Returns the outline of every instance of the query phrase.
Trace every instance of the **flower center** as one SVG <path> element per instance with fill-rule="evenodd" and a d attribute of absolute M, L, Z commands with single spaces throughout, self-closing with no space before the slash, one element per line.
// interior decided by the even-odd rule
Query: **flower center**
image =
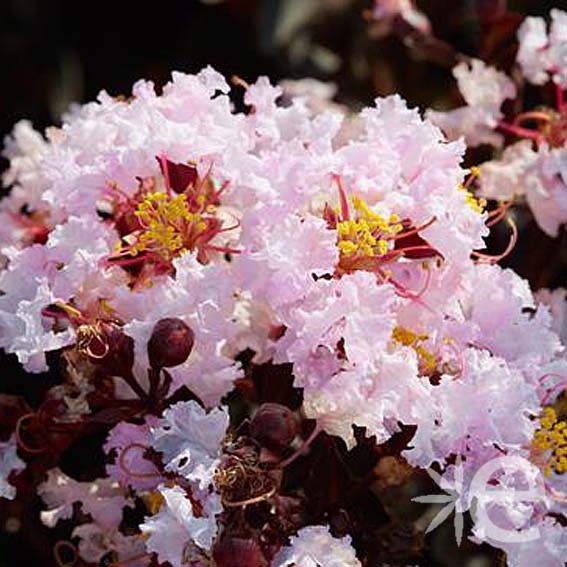
<path fill-rule="evenodd" d="M 194 250 L 200 237 L 204 235 L 209 227 L 217 223 L 216 219 L 210 213 L 214 213 L 214 205 L 209 205 L 206 212 L 203 207 L 206 198 L 200 194 L 196 200 L 197 212 L 191 212 L 188 205 L 187 196 L 183 194 L 172 197 L 164 193 L 156 192 L 148 195 L 138 206 L 134 214 L 138 218 L 142 228 L 139 232 L 135 242 L 130 248 L 130 253 L 134 256 L 142 252 L 153 252 L 168 260 L 185 252 Z"/>
<path fill-rule="evenodd" d="M 539 418 L 540 428 L 535 432 L 532 444 L 533 448 L 548 455 L 547 461 L 544 467 L 544 473 L 547 477 L 553 472 L 560 474 L 567 471 L 567 422 L 558 419 L 555 409 L 549 407 L 545 407 L 543 416 Z"/>
<path fill-rule="evenodd" d="M 428 334 L 418 334 L 411 330 L 403 327 L 398 326 L 393 329 L 392 337 L 394 342 L 404 346 L 410 347 L 414 350 L 418 357 L 419 368 L 421 373 L 425 375 L 429 375 L 436 371 L 437 365 L 437 356 L 422 345 L 428 338 Z"/>
<path fill-rule="evenodd" d="M 350 204 L 339 177 L 335 176 L 339 191 L 340 205 L 334 209 L 327 204 L 322 216 L 327 222 L 328 228 L 337 232 L 337 246 L 339 250 L 339 259 L 336 275 L 348 274 L 358 270 L 374 272 L 384 281 L 389 277 L 383 268 L 386 264 L 394 262 L 403 257 L 410 259 L 422 259 L 440 256 L 418 233 L 435 222 L 435 217 L 420 227 L 415 227 L 409 219 L 401 219 L 395 214 L 384 215 L 371 209 L 363 199 L 353 194 L 350 198 Z"/>
<path fill-rule="evenodd" d="M 387 220 L 381 215 L 371 210 L 363 200 L 353 195 L 351 199 L 355 214 L 355 219 L 342 220 L 337 223 L 338 240 L 337 245 L 341 254 L 346 257 L 356 256 L 360 258 L 386 255 L 390 248 L 388 238 L 402 231 L 403 227 L 396 215 L 392 214 Z"/>
<path fill-rule="evenodd" d="M 225 228 L 218 212 L 221 194 L 228 185 L 228 181 L 217 188 L 209 172 L 203 177 L 199 176 L 195 167 L 183 164 L 176 164 L 163 158 L 159 158 L 166 192 L 156 191 L 157 181 L 155 177 L 139 179 L 139 189 L 133 197 L 126 196 L 115 184 L 109 184 L 114 224 L 121 237 L 115 253 L 107 257 L 107 263 L 120 265 L 139 280 L 149 273 L 170 273 L 172 269 L 172 260 L 186 252 L 196 252 L 198 262 L 208 263 L 210 253 L 214 251 L 229 254 L 239 252 L 231 248 L 216 245 L 211 242 L 220 234 L 236 228 L 239 224 Z"/>

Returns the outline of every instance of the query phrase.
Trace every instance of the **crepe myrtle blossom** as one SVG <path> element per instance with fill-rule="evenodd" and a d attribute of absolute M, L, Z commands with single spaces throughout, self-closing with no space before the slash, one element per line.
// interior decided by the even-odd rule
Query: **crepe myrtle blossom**
<path fill-rule="evenodd" d="M 78 555 L 85 561 L 97 562 L 110 553 L 114 554 L 122 561 L 135 561 L 145 554 L 143 542 L 138 535 L 129 536 L 122 534 L 119 530 L 125 507 L 134 507 L 134 502 L 116 482 L 110 479 L 97 479 L 92 482 L 79 482 L 66 475 L 59 469 L 52 469 L 48 472 L 46 480 L 38 487 L 38 493 L 48 508 L 40 513 L 41 520 L 47 527 L 54 527 L 61 520 L 73 519 L 79 509 L 91 520 L 74 528 L 72 536 L 79 539 L 78 547 L 62 540 L 55 546 L 54 553 L 56 557 L 66 552 Z"/>
<path fill-rule="evenodd" d="M 552 328 L 560 337 L 563 344 L 567 344 L 567 291 L 563 288 L 558 288 L 554 290 L 544 289 L 540 289 L 534 294 L 538 302 L 549 307 L 552 317 Z"/>
<path fill-rule="evenodd" d="M 0 497 L 12 500 L 16 495 L 16 488 L 10 482 L 10 475 L 22 471 L 25 467 L 25 463 L 17 456 L 17 445 L 15 436 L 12 436 L 7 442 L 0 442 Z"/>
<path fill-rule="evenodd" d="M 456 139 L 463 136 L 468 144 L 472 146 L 483 144 L 501 145 L 503 141 L 502 135 L 495 131 L 499 122 L 503 117 L 501 107 L 505 100 L 514 98 L 516 94 L 516 88 L 513 82 L 505 74 L 477 59 L 473 59 L 468 62 L 461 62 L 453 70 L 453 74 L 456 79 L 459 90 L 465 101 L 465 106 L 447 112 L 429 111 L 427 116 L 445 132 L 449 138 Z"/>
<path fill-rule="evenodd" d="M 52 227 L 54 220 L 50 218 L 50 211 L 48 206 L 40 200 L 46 185 L 40 169 L 41 159 L 49 147 L 45 139 L 35 130 L 29 121 L 24 120 L 17 123 L 11 135 L 5 138 L 2 155 L 10 161 L 10 166 L 3 175 L 2 182 L 5 187 L 11 186 L 10 196 L 1 200 L 0 213 L 3 221 L 0 230 L 0 245 L 2 249 L 7 246 L 23 247 L 35 242 L 44 243 Z"/>
<path fill-rule="evenodd" d="M 90 521 L 75 528 L 82 558 L 99 562 L 107 549 L 127 561 L 139 555 L 174 565 L 218 563 L 240 544 L 265 564 L 276 556 L 275 565 L 361 565 L 360 537 L 334 538 L 325 526 L 306 526 L 309 490 L 288 494 L 284 475 L 323 439 L 351 451 L 359 442 L 354 425 L 380 445 L 412 432 L 399 452 L 413 467 L 449 467 L 456 454 L 479 466 L 498 453 L 525 456 L 547 475 L 549 488 L 564 471 L 563 415 L 550 413 L 567 374 L 563 350 L 547 306 L 537 305 L 526 282 L 496 263 L 513 248 L 518 233 L 501 203 L 494 208 L 476 194 L 479 171 L 463 169 L 464 141 L 447 141 L 440 128 L 396 96 L 380 99 L 356 115 L 357 126 L 345 141 L 341 113 L 312 107 L 301 97 L 282 103 L 282 90 L 264 78 L 244 87 L 245 114 L 234 111 L 225 79 L 209 68 L 196 75 L 175 74 L 159 96 L 148 81 L 135 84 L 131 99 L 115 99 L 104 93 L 95 102 L 73 109 L 58 130 L 50 130 L 46 141 L 21 125 L 10 153 L 13 190 L 1 215 L 15 212 L 29 190 L 29 215 L 38 210 L 47 232 L 42 240 L 18 233 L 1 248 L 8 262 L 0 274 L 0 345 L 35 373 L 46 370 L 46 352 L 63 350 L 62 360 L 75 360 L 93 386 L 85 402 L 93 412 L 68 425 L 57 416 L 45 428 L 56 437 L 65 425 L 79 436 L 91 426 L 104 428 L 107 478 L 82 483 L 54 467 L 37 490 L 47 506 L 41 517 L 47 525 L 86 514 Z M 562 222 L 560 210 L 540 195 L 559 201 L 564 164 L 558 128 L 534 130 L 510 160 L 533 160 L 535 181 L 512 165 L 501 174 L 526 187 L 525 192 L 550 233 Z M 513 84 L 499 73 L 474 60 L 456 71 L 467 104 L 464 123 L 478 123 L 484 141 L 500 126 L 502 101 L 514 95 Z M 510 244 L 493 257 L 483 252 L 490 227 L 503 219 L 510 229 Z M 142 536 L 118 534 L 126 506 L 143 506 Z M 505 199 L 497 166 L 479 175 L 493 185 L 493 198 Z M 285 403 L 266 406 L 261 396 L 279 388 L 292 391 Z M 281 436 L 270 436 L 258 424 L 264 419 L 283 423 Z M 546 543 L 555 554 L 556 529 Z M 11 451 L 6 468 L 20 467 Z"/>
<path fill-rule="evenodd" d="M 146 546 L 149 551 L 156 553 L 160 561 L 167 561 L 174 567 L 179 567 L 196 562 L 198 564 L 206 558 L 217 532 L 217 524 L 214 516 L 223 509 L 217 496 L 209 498 L 205 507 L 201 507 L 199 515 L 196 515 L 195 506 L 188 494 L 178 487 L 169 488 L 163 485 L 159 490 L 163 503 L 158 513 L 148 518 L 140 526 L 141 531 L 146 537 Z"/>
<path fill-rule="evenodd" d="M 165 411 L 162 418 L 151 429 L 152 442 L 151 446 L 161 453 L 166 470 L 173 471 L 190 481 L 198 484 L 200 489 L 204 490 L 213 480 L 214 473 L 219 463 L 221 443 L 225 436 L 229 418 L 227 410 L 214 408 L 208 414 L 194 401 L 180 402 Z"/>
<path fill-rule="evenodd" d="M 340 539 L 332 537 L 327 526 L 309 526 L 300 530 L 296 536 L 292 536 L 289 547 L 284 547 L 274 559 L 273 564 L 279 567 L 298 565 L 309 567 L 315 567 L 320 564 L 330 567 L 357 567 L 361 565 L 355 554 L 354 550 L 351 546 L 351 539 L 348 535 Z"/>
<path fill-rule="evenodd" d="M 460 63 L 453 71 L 467 106 L 446 112 L 430 111 L 427 115 L 453 140 L 463 135 L 469 145 L 489 144 L 499 148 L 503 145 L 505 134 L 512 142 L 496 158 L 480 165 L 479 190 L 485 198 L 511 201 L 517 197 L 525 199 L 537 222 L 544 232 L 553 237 L 558 236 L 559 228 L 567 222 L 567 174 L 566 170 L 567 110 L 564 75 L 567 68 L 567 13 L 552 9 L 552 26 L 548 37 L 543 18 L 527 18 L 518 31 L 519 48 L 517 60 L 526 78 L 537 85 L 545 85 L 552 77 L 555 84 L 556 96 L 555 107 L 544 106 L 536 109 L 527 109 L 510 119 L 504 117 L 501 109 L 503 102 L 516 97 L 516 86 L 506 75 L 478 60 Z"/>
<path fill-rule="evenodd" d="M 106 471 L 109 477 L 117 481 L 124 488 L 131 487 L 139 491 L 155 489 L 161 480 L 161 475 L 155 465 L 149 460 L 145 458 L 145 452 L 151 445 L 151 426 L 158 420 L 150 415 L 143 424 L 137 424 L 126 422 L 119 422 L 110 432 L 103 448 L 106 454 L 113 454 L 114 462 L 106 464 Z"/>
<path fill-rule="evenodd" d="M 427 34 L 431 33 L 431 23 L 425 14 L 416 7 L 416 3 L 412 0 L 374 0 L 374 7 L 368 14 L 367 18 L 373 18 L 388 26 L 388 28 L 392 26 L 396 18 L 399 18 L 408 25 L 418 30 L 422 33 Z"/>
<path fill-rule="evenodd" d="M 54 527 L 58 521 L 71 518 L 74 513 L 74 503 L 80 503 L 83 512 L 90 515 L 95 522 L 103 526 L 118 526 L 122 518 L 123 507 L 133 502 L 114 480 L 106 479 L 98 479 L 93 482 L 79 482 L 68 476 L 59 469 L 52 469 L 48 472 L 47 479 L 38 487 L 38 492 L 48 509 L 41 512 L 41 520 L 47 527 Z"/>
<path fill-rule="evenodd" d="M 546 84 L 550 79 L 563 88 L 567 87 L 567 13 L 557 8 L 550 11 L 551 21 L 548 34 L 545 19 L 538 17 L 527 17 L 518 30 L 519 48 L 517 59 L 526 78 L 531 82 L 537 85 Z"/>

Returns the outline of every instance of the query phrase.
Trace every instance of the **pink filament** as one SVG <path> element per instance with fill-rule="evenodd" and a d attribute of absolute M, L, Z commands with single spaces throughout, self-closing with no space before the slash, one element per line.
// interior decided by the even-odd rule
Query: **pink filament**
<path fill-rule="evenodd" d="M 167 159 L 164 155 L 160 155 L 158 158 L 162 167 L 164 178 L 166 190 L 168 197 L 171 197 L 171 187 L 169 173 L 167 164 L 168 160 Z"/>
<path fill-rule="evenodd" d="M 397 240 L 401 239 L 417 234 L 432 225 L 437 220 L 435 216 L 428 221 L 422 225 L 414 228 L 408 231 L 399 233 L 391 237 L 390 236 L 390 240 Z"/>
<path fill-rule="evenodd" d="M 484 263 L 493 264 L 498 262 L 504 258 L 509 255 L 514 248 L 517 242 L 518 236 L 518 231 L 516 225 L 510 217 L 506 217 L 506 221 L 512 230 L 510 240 L 506 249 L 502 253 L 498 255 L 492 256 L 475 251 L 472 253 L 479 263 Z"/>
<path fill-rule="evenodd" d="M 530 129 L 518 126 L 501 121 L 499 122 L 497 127 L 504 132 L 510 134 L 523 138 L 531 139 L 539 143 L 543 142 L 543 135 L 540 133 Z"/>
<path fill-rule="evenodd" d="M 531 112 L 526 112 L 518 115 L 514 120 L 513 126 L 517 126 L 523 122 L 532 120 L 535 121 L 549 122 L 551 119 L 549 115 L 543 112 L 535 111 L 529 111 Z"/>
<path fill-rule="evenodd" d="M 333 177 L 337 183 L 338 188 L 341 213 L 342 220 L 349 220 L 350 217 L 348 203 L 346 195 L 341 179 L 339 175 L 334 175 Z"/>
<path fill-rule="evenodd" d="M 283 469 L 284 468 L 293 462 L 305 452 L 305 451 L 311 444 L 319 434 L 322 430 L 317 422 L 313 430 L 306 440 L 302 444 L 292 455 L 280 463 L 279 467 Z"/>
<path fill-rule="evenodd" d="M 162 476 L 156 468 L 156 472 L 152 473 L 138 473 L 129 469 L 125 462 L 126 457 L 128 453 L 135 449 L 142 450 L 143 453 L 150 448 L 140 443 L 131 443 L 123 449 L 120 455 L 118 460 L 118 464 L 121 470 L 127 475 L 133 478 L 161 478 Z"/>
<path fill-rule="evenodd" d="M 556 94 L 557 108 L 560 114 L 564 115 L 567 111 L 567 104 L 565 100 L 565 90 L 558 84 L 556 84 Z"/>

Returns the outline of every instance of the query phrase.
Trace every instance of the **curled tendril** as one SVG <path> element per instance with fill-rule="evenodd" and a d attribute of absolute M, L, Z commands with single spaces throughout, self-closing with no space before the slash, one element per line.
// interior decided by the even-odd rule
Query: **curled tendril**
<path fill-rule="evenodd" d="M 156 468 L 156 472 L 150 473 L 141 473 L 130 470 L 126 463 L 126 456 L 133 450 L 140 450 L 144 452 L 150 448 L 140 443 L 131 443 L 124 448 L 120 454 L 118 460 L 118 464 L 121 470 L 127 475 L 133 478 L 161 478 L 162 476 Z"/>
<path fill-rule="evenodd" d="M 233 501 L 229 500 L 224 496 L 222 496 L 222 502 L 224 506 L 231 507 L 244 507 L 255 504 L 260 503 L 269 499 L 276 493 L 276 488 L 273 484 L 272 487 L 266 492 L 260 495 L 246 499 L 242 500 Z"/>
<path fill-rule="evenodd" d="M 517 126 L 527 121 L 536 121 L 543 122 L 547 123 L 551 121 L 551 117 L 547 113 L 540 111 L 530 111 L 519 114 L 513 121 L 513 125 Z"/>
<path fill-rule="evenodd" d="M 31 447 L 23 440 L 22 433 L 23 424 L 31 419 L 37 418 L 37 413 L 31 412 L 20 417 L 17 422 L 15 428 L 15 433 L 17 445 L 25 451 L 34 454 L 38 454 L 44 452 L 47 448 L 46 446 L 42 447 Z"/>
<path fill-rule="evenodd" d="M 509 242 L 505 250 L 500 254 L 492 256 L 475 251 L 472 254 L 478 263 L 495 264 L 510 254 L 516 245 L 518 238 L 518 230 L 516 224 L 510 217 L 506 216 L 505 219 L 511 230 L 511 234 Z"/>
<path fill-rule="evenodd" d="M 79 557 L 78 551 L 76 546 L 70 541 L 66 540 L 61 540 L 56 542 L 53 550 L 54 559 L 58 567 L 72 567 L 76 565 L 78 561 Z M 62 559 L 61 552 L 65 549 L 72 552 L 72 559 L 69 561 L 65 561 Z"/>
<path fill-rule="evenodd" d="M 106 357 L 110 349 L 105 333 L 101 329 L 101 324 L 98 320 L 94 325 L 80 325 L 77 330 L 77 349 L 91 358 L 96 359 L 102 359 Z M 102 352 L 96 352 L 91 349 L 91 346 L 94 340 L 98 341 L 103 347 Z"/>
<path fill-rule="evenodd" d="M 237 456 L 233 456 L 229 464 L 216 470 L 214 480 L 216 488 L 220 492 L 223 505 L 229 508 L 241 508 L 268 500 L 277 493 L 277 485 L 267 475 L 268 471 L 244 460 Z"/>
<path fill-rule="evenodd" d="M 498 224 L 501 220 L 505 218 L 508 208 L 513 204 L 513 200 L 508 201 L 500 202 L 497 208 L 494 209 L 488 213 L 488 220 L 485 225 L 489 228 Z"/>
<path fill-rule="evenodd" d="M 316 438 L 321 433 L 322 429 L 317 423 L 313 430 L 307 438 L 297 450 L 290 456 L 278 464 L 281 470 L 289 465 L 302 455 Z"/>

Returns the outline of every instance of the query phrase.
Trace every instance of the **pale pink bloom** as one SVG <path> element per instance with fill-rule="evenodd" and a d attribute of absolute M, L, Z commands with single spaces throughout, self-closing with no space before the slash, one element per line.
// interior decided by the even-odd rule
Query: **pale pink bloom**
<path fill-rule="evenodd" d="M 0 312 L 0 343 L 9 352 L 14 352 L 27 371 L 36 373 L 47 371 L 48 367 L 45 358 L 45 352 L 56 350 L 73 343 L 74 339 L 69 331 L 54 333 L 50 328 L 50 322 L 42 316 L 42 310 L 57 299 L 50 290 L 47 278 L 37 276 L 32 281 L 37 287 L 33 296 L 28 299 L 23 299 L 17 303 L 14 313 Z"/>
<path fill-rule="evenodd" d="M 392 26 L 392 20 L 397 17 L 401 17 L 406 22 L 423 33 L 427 34 L 431 33 L 431 23 L 425 14 L 417 8 L 413 0 L 374 0 L 373 16 L 377 19 L 383 21 Z"/>
<path fill-rule="evenodd" d="M 17 456 L 17 444 L 14 434 L 5 442 L 0 442 L 0 498 L 5 498 L 11 500 L 16 496 L 16 490 L 14 486 L 10 484 L 8 479 L 11 474 L 21 472 L 25 467 L 25 463 Z"/>
<path fill-rule="evenodd" d="M 521 532 L 517 532 L 520 540 L 512 543 L 497 541 L 486 538 L 489 543 L 495 547 L 503 550 L 506 554 L 507 563 L 509 567 L 531 567 L 535 565 L 539 567 L 563 567 L 567 561 L 567 528 L 555 519 L 548 516 L 546 516 L 534 526 L 538 531 L 539 538 L 533 539 L 526 538 L 527 542 L 521 540 Z"/>
<path fill-rule="evenodd" d="M 180 487 L 169 488 L 162 485 L 160 492 L 164 499 L 164 503 L 161 509 L 157 514 L 146 519 L 140 526 L 141 531 L 146 537 L 146 546 L 148 551 L 156 553 L 161 563 L 167 561 L 174 567 L 181 567 L 187 564 L 186 556 L 196 558 L 199 553 L 208 553 L 218 530 L 215 515 L 222 511 L 222 506 L 218 497 L 209 499 L 209 505 L 202 516 L 195 516 L 191 501 Z"/>
<path fill-rule="evenodd" d="M 539 85 L 545 84 L 548 80 L 548 75 L 547 71 L 550 66 L 549 55 L 547 52 L 548 40 L 546 28 L 546 24 L 543 18 L 535 17 L 527 17 L 518 30 L 519 49 L 517 55 L 517 60 L 521 67 L 524 75 L 530 82 Z"/>
<path fill-rule="evenodd" d="M 109 529 L 117 529 L 122 519 L 123 507 L 134 502 L 126 496 L 117 482 L 105 478 L 87 482 L 80 482 L 71 478 L 58 469 L 51 469 L 47 475 L 47 479 L 38 488 L 38 493 L 49 509 L 41 512 L 41 520 L 47 527 L 54 527 L 59 520 L 72 518 L 73 512 L 73 503 L 80 503 L 83 513 L 91 515 L 94 522 Z"/>
<path fill-rule="evenodd" d="M 229 422 L 228 412 L 223 408 L 216 408 L 207 412 L 193 400 L 186 402 L 179 402 L 164 411 L 163 416 L 151 429 L 152 447 L 162 453 L 164 462 L 167 470 L 181 475 L 199 485 L 200 490 L 206 490 L 211 483 L 221 455 L 222 444 Z"/>
<path fill-rule="evenodd" d="M 88 563 L 98 564 L 104 556 L 112 552 L 116 554 L 119 562 L 123 562 L 130 567 L 147 567 L 148 561 L 148 557 L 146 553 L 144 541 L 138 534 L 130 536 L 123 535 L 118 529 L 108 529 L 108 526 L 102 526 L 96 523 L 86 523 L 76 527 L 72 532 L 72 536 L 79 538 L 78 551 L 81 558 Z"/>
<path fill-rule="evenodd" d="M 517 56 L 517 60 L 521 67 L 524 74 L 529 81 L 538 85 L 543 85 L 551 78 L 563 88 L 567 87 L 567 13 L 554 8 L 551 12 L 551 24 L 548 36 L 546 29 L 546 24 L 543 18 L 527 17 L 518 30 L 519 49 Z"/>
<path fill-rule="evenodd" d="M 126 321 L 125 332 L 134 339 L 136 360 L 135 371 L 141 380 L 146 378 L 148 365 L 147 344 L 157 320 L 167 317 L 176 317 L 182 319 L 191 328 L 195 335 L 194 346 L 187 360 L 178 366 L 168 369 L 174 380 L 174 388 L 186 385 L 191 389 L 209 406 L 214 406 L 232 387 L 233 381 L 242 374 L 236 362 L 223 353 L 224 344 L 239 330 L 232 319 L 235 306 L 234 292 L 235 287 L 228 264 L 202 266 L 191 254 L 186 254 L 173 261 L 176 272 L 175 279 L 165 275 L 156 279 L 153 286 L 134 291 L 124 287 L 118 288 L 111 304 L 121 318 Z"/>
<path fill-rule="evenodd" d="M 552 318 L 552 323 L 551 327 L 553 331 L 559 335 L 563 345 L 567 344 L 567 290 L 563 288 L 558 288 L 554 290 L 544 289 L 539 290 L 534 294 L 537 302 L 549 307 Z"/>
<path fill-rule="evenodd" d="M 338 250 L 336 246 L 336 234 L 328 230 L 323 219 L 310 216 L 304 218 L 294 215 L 286 216 L 280 223 L 272 224 L 273 218 L 268 214 L 264 220 L 265 225 L 256 227 L 248 240 L 246 224 L 243 228 L 243 239 L 247 246 L 246 253 L 234 260 L 242 276 L 244 287 L 270 303 L 274 307 L 297 300 L 304 296 L 317 287 L 313 277 L 332 273 L 338 258 Z"/>
<path fill-rule="evenodd" d="M 466 205 L 466 193 L 456 188 L 463 181 L 464 171 L 460 165 L 465 148 L 461 142 L 448 143 L 439 130 L 428 120 L 423 120 L 416 109 L 410 109 L 398 95 L 376 100 L 376 107 L 362 110 L 361 118 L 365 126 L 365 133 L 354 141 L 335 153 L 340 160 L 335 167 L 336 173 L 343 173 L 345 188 L 364 198 L 371 205 L 378 204 L 387 213 L 395 213 L 401 218 L 409 218 L 418 226 L 436 217 L 437 221 L 422 232 L 422 236 L 429 242 L 446 258 L 454 262 L 468 262 L 471 249 L 483 248 L 483 238 L 488 232 L 482 216 Z"/>
<path fill-rule="evenodd" d="M 429 466 L 434 462 L 443 462 L 448 455 L 455 454 L 468 455 L 470 451 L 478 455 L 495 445 L 504 450 L 513 450 L 530 443 L 535 427 L 528 414 L 529 410 L 537 411 L 539 402 L 534 389 L 519 371 L 511 370 L 504 360 L 485 351 L 468 349 L 463 353 L 464 372 L 457 378 L 447 376 L 431 392 L 431 402 L 435 408 L 435 422 L 428 424 L 419 421 L 416 437 L 412 441 L 414 448 L 404 453 L 409 462 L 418 466 Z M 514 427 L 509 426 L 513 415 Z M 519 413 L 517 408 L 524 408 Z"/>
<path fill-rule="evenodd" d="M 117 480 L 125 489 L 129 486 L 137 490 L 149 490 L 155 488 L 162 480 L 156 465 L 144 457 L 144 447 L 150 449 L 152 441 L 150 426 L 157 422 L 157 418 L 150 415 L 142 425 L 125 422 L 118 423 L 110 432 L 103 448 L 108 455 L 113 450 L 115 454 L 114 463 L 106 465 L 106 472 L 112 479 Z"/>
<path fill-rule="evenodd" d="M 567 170 L 565 166 L 567 162 L 567 150 L 563 148 L 550 149 L 546 146 L 541 146 L 536 152 L 532 147 L 532 142 L 525 140 L 508 147 L 499 160 L 492 160 L 481 165 L 480 170 L 481 193 L 486 197 L 506 200 L 518 196 L 524 196 L 538 224 L 545 233 L 553 237 L 557 236 L 560 227 L 567 222 Z"/>
<path fill-rule="evenodd" d="M 459 63 L 453 70 L 460 91 L 466 103 L 466 106 L 445 112 L 435 111 L 429 111 L 427 115 L 429 119 L 443 130 L 449 139 L 456 139 L 462 136 L 470 146 L 474 146 L 482 144 L 490 144 L 499 147 L 502 143 L 502 136 L 495 131 L 498 122 L 502 117 L 501 106 L 506 99 L 510 99 L 516 97 L 516 89 L 514 84 L 504 73 L 486 65 L 482 60 L 472 59 L 469 63 L 465 62 Z"/>
<path fill-rule="evenodd" d="M 227 356 L 235 357 L 248 348 L 255 353 L 253 361 L 258 364 L 268 362 L 274 354 L 274 339 L 281 328 L 269 304 L 258 300 L 254 301 L 249 292 L 238 294 L 234 315 L 236 325 L 238 330 L 234 337 L 229 340 L 225 349 Z"/>
<path fill-rule="evenodd" d="M 18 247 L 26 246 L 34 241 L 34 234 L 30 229 L 34 223 L 21 212 L 24 208 L 28 214 L 33 214 L 42 218 L 47 228 L 51 227 L 50 211 L 46 203 L 41 200 L 46 184 L 41 169 L 42 159 L 49 146 L 39 132 L 34 130 L 30 121 L 22 120 L 15 125 L 12 134 L 5 138 L 2 155 L 10 161 L 10 165 L 2 177 L 2 182 L 5 187 L 11 187 L 9 195 L 4 197 L 0 203 L 0 245 L 3 249 L 7 245 Z"/>
<path fill-rule="evenodd" d="M 538 160 L 538 153 L 534 151 L 532 141 L 524 140 L 507 147 L 499 158 L 485 162 L 480 165 L 480 194 L 489 199 L 506 201 L 511 200 L 517 195 L 525 194 L 524 182 L 526 175 Z"/>
<path fill-rule="evenodd" d="M 567 222 L 567 169 L 564 165 L 567 161 L 567 148 L 552 149 L 548 151 L 546 147 L 542 147 L 539 151 L 540 156 L 533 169 L 526 177 L 524 182 L 527 202 L 531 209 L 538 224 L 547 235 L 554 237 L 559 234 L 559 228 Z"/>
<path fill-rule="evenodd" d="M 361 567 L 361 563 L 357 558 L 351 543 L 350 535 L 342 538 L 336 538 L 332 536 L 327 526 L 308 526 L 301 529 L 296 536 L 290 537 L 290 545 L 283 548 L 275 557 L 272 564 L 277 567 L 286 567 L 290 566 L 303 567 L 316 567 L 320 566 L 331 567 Z"/>
<path fill-rule="evenodd" d="M 35 244 L 22 250 L 12 249 L 7 250 L 9 261 L 7 269 L 0 273 L 0 288 L 4 294 L 0 297 L 0 346 L 17 354 L 20 361 L 29 372 L 41 372 L 47 369 L 44 353 L 73 343 L 73 333 L 69 330 L 53 333 L 53 319 L 42 316 L 42 310 L 56 301 L 68 301 L 73 299 L 78 309 L 87 308 L 102 297 L 109 298 L 114 295 L 116 287 L 125 281 L 119 272 L 101 270 L 98 262 L 104 255 L 109 253 L 115 240 L 112 230 L 101 222 L 89 218 L 72 217 L 69 221 L 54 228 L 46 245 Z"/>
<path fill-rule="evenodd" d="M 510 270 L 504 270 L 497 266 L 479 265 L 472 270 L 463 281 L 462 288 L 464 293 L 459 294 L 459 304 L 465 320 L 464 324 L 470 331 L 469 341 L 479 348 L 487 349 L 495 355 L 504 358 L 508 364 L 521 368 L 524 363 L 535 363 L 543 364 L 558 356 L 564 351 L 558 338 L 551 329 L 551 318 L 547 309 L 542 307 L 535 309 L 535 303 L 527 282 Z"/>

